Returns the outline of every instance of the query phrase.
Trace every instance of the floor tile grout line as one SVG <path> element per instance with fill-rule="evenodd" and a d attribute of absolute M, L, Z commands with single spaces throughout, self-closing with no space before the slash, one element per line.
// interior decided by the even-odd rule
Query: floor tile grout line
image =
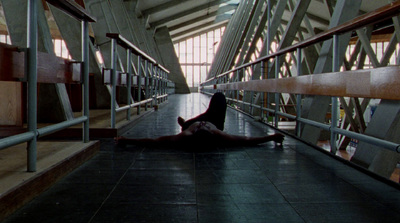
<path fill-rule="evenodd" d="M 127 173 L 136 162 L 137 159 L 136 159 L 139 154 L 143 153 L 145 149 L 144 147 L 141 152 L 137 154 L 134 160 L 130 166 L 128 167 L 124 173 L 116 183 L 115 185 L 104 200 L 103 201 L 99 207 L 89 220 L 88 223 L 91 223 L 96 216 L 107 201 L 111 195 L 119 185 L 122 180 L 126 175 Z"/>

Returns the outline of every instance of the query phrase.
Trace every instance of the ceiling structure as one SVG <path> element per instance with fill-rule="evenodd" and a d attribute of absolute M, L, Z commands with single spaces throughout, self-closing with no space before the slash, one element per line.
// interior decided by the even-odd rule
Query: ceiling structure
<path fill-rule="evenodd" d="M 158 27 L 167 26 L 169 30 L 173 42 L 201 33 L 221 27 L 226 25 L 238 6 L 240 0 L 162 0 L 146 1 L 138 0 L 136 7 L 136 16 L 144 18 L 146 22 L 146 28 L 153 28 L 157 29 Z"/>
<path fill-rule="evenodd" d="M 137 1 L 136 10 L 136 16 L 146 20 L 146 27 L 156 29 L 163 26 L 168 27 L 173 42 L 197 35 L 219 27 L 224 26 L 228 23 L 241 1 L 242 0 L 150 0 L 124 0 L 127 1 Z M 306 14 L 310 23 L 303 22 L 302 27 L 306 30 L 307 26 L 313 27 L 316 33 L 326 30 L 328 28 L 331 15 L 330 7 L 332 7 L 334 0 L 312 0 Z M 360 13 L 370 12 L 389 3 L 386 1 L 367 1 L 363 0 Z M 297 1 L 293 0 L 287 0 L 293 8 L 286 7 L 282 20 L 283 25 L 289 21 L 292 14 L 292 10 Z M 276 0 L 269 0 L 272 2 L 276 2 Z"/>

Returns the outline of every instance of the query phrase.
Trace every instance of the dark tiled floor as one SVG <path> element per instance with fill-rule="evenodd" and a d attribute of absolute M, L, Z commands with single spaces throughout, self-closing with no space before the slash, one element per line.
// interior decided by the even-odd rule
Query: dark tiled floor
<path fill-rule="evenodd" d="M 368 176 L 287 136 L 283 148 L 277 147 L 271 142 L 257 147 L 215 148 L 207 148 L 202 152 L 191 152 L 190 148 L 176 149 L 137 147 L 117 148 L 111 140 L 105 140 L 98 155 L 74 171 L 47 191 L 12 215 L 5 222 L 184 222 L 286 222 L 400 222 L 400 191 L 375 180 Z M 131 137 L 153 137 L 178 133 L 180 129 L 175 121 L 178 115 L 188 118 L 205 111 L 210 97 L 198 94 L 170 96 L 168 104 L 140 121 L 126 136 Z M 274 130 L 239 113 L 227 110 L 226 131 L 232 134 L 259 136 L 274 132 Z"/>

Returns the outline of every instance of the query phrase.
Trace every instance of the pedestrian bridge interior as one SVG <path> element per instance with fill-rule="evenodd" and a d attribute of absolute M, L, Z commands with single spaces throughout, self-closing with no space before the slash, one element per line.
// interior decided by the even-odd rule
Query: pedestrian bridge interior
<path fill-rule="evenodd" d="M 0 3 L 0 166 L 0 222 L 283 222 L 400 222 L 400 25 L 400 1 L 328 0 L 189 0 L 185 1 L 99 0 L 46 0 L 4 1 Z M 225 95 L 227 106 L 224 132 L 233 136 L 261 137 L 278 133 L 285 136 L 282 144 L 271 141 L 255 145 L 216 144 L 211 140 L 205 140 L 199 145 L 186 144 L 182 146 L 162 144 L 121 145 L 114 142 L 117 137 L 140 139 L 179 134 L 181 130 L 177 117 L 189 119 L 207 111 L 212 95 L 218 92 Z"/>
<path fill-rule="evenodd" d="M 97 154 L 91 159 L 73 171 L 35 199 L 17 211 L 3 222 L 22 222 L 34 219 L 38 222 L 203 222 L 352 222 L 356 219 L 361 222 L 396 222 L 400 221 L 399 204 L 400 191 L 338 159 L 287 135 L 282 147 L 270 142 L 258 146 L 214 147 L 203 148 L 199 151 L 193 151 L 191 147 L 177 149 L 165 147 L 127 146 L 123 148 L 117 147 L 111 139 L 103 141 Z M 188 118 L 206 111 L 210 97 L 199 93 L 192 94 L 176 94 L 169 97 L 168 102 L 159 109 L 140 120 L 135 126 L 123 135 L 127 137 L 155 137 L 177 133 L 181 130 L 176 120 L 177 116 Z M 228 108 L 224 130 L 231 134 L 251 136 L 262 136 L 279 131 L 235 110 Z"/>

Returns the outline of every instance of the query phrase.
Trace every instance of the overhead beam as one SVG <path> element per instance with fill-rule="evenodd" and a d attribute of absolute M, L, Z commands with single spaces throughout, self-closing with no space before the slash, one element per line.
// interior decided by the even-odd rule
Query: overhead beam
<path fill-rule="evenodd" d="M 176 7 L 181 4 L 185 2 L 192 1 L 190 0 L 171 0 L 162 4 L 158 4 L 157 6 L 147 9 L 143 10 L 142 11 L 137 9 L 137 17 L 148 17 L 148 15 L 153 14 L 159 12 L 168 8 Z"/>
<path fill-rule="evenodd" d="M 244 40 L 244 43 L 249 43 L 256 44 L 256 41 L 253 42 L 251 41 L 259 38 L 261 34 L 261 30 L 265 30 L 265 20 L 268 9 L 267 5 L 262 1 L 258 1 L 255 6 L 255 8 L 253 16 L 251 17 L 251 21 L 250 26 Z M 254 45 L 248 44 L 244 44 L 239 54 L 238 60 L 237 64 L 241 65 L 245 63 L 245 55 L 247 54 L 251 54 L 255 51 L 253 49 L 251 53 L 248 53 L 250 48 L 254 49 Z M 264 22 L 264 23 L 259 24 L 261 23 L 259 22 Z"/>
<path fill-rule="evenodd" d="M 306 15 L 309 19 L 321 24 L 327 26 L 329 26 L 329 20 L 324 19 L 308 12 L 307 11 Z"/>
<path fill-rule="evenodd" d="M 241 31 L 234 32 L 231 30 L 239 30 L 242 19 L 245 15 L 244 11 L 246 10 L 246 7 L 249 2 L 245 0 L 239 4 L 239 5 L 231 20 L 229 20 L 224 33 L 220 41 L 220 43 L 212 64 L 209 71 L 207 75 L 207 79 L 208 79 L 218 74 L 218 72 L 221 73 L 221 67 L 222 67 L 228 53 L 228 51 L 232 49 L 234 41 L 236 34 Z"/>
<path fill-rule="evenodd" d="M 207 14 L 184 22 L 177 25 L 172 26 L 168 27 L 169 31 L 171 32 L 175 30 L 184 28 L 185 27 L 190 26 L 196 23 L 207 20 L 211 19 L 215 19 L 217 18 L 212 18 L 223 14 L 226 12 L 230 11 L 237 8 L 237 6 L 232 5 L 229 5 L 222 7 L 216 11 Z M 229 19 L 232 15 L 226 18 Z M 187 29 L 191 29 L 193 27 L 191 27 Z"/>
<path fill-rule="evenodd" d="M 183 40 L 189 38 L 197 36 L 207 32 L 212 31 L 219 28 L 226 26 L 228 24 L 228 20 L 225 21 L 220 23 L 209 22 L 211 23 L 204 24 L 200 26 L 197 26 L 197 28 L 194 28 L 171 36 L 172 41 L 175 43 Z"/>
<path fill-rule="evenodd" d="M 220 0 L 216 1 L 213 1 L 206 4 L 201 5 L 193 8 L 189 10 L 175 14 L 171 16 L 157 21 L 153 21 L 148 23 L 148 27 L 154 27 L 163 26 L 167 23 L 174 20 L 180 19 L 185 16 L 186 16 L 211 8 L 211 7 L 219 5 L 227 1 L 228 0 Z M 205 12 L 208 13 L 210 12 Z"/>
<path fill-rule="evenodd" d="M 232 30 L 234 38 L 232 39 L 231 40 L 231 44 L 227 45 L 226 44 L 227 50 L 224 54 L 224 59 L 222 59 L 222 62 L 220 68 L 224 71 L 231 69 L 234 65 L 235 61 L 234 61 L 239 52 L 243 45 L 246 34 L 250 28 L 251 22 L 251 18 L 254 16 L 255 12 L 256 6 L 259 1 L 252 2 L 250 1 L 246 3 L 246 4 L 243 11 L 243 16 L 239 19 L 240 23 L 234 24 L 235 28 L 233 29 Z"/>

